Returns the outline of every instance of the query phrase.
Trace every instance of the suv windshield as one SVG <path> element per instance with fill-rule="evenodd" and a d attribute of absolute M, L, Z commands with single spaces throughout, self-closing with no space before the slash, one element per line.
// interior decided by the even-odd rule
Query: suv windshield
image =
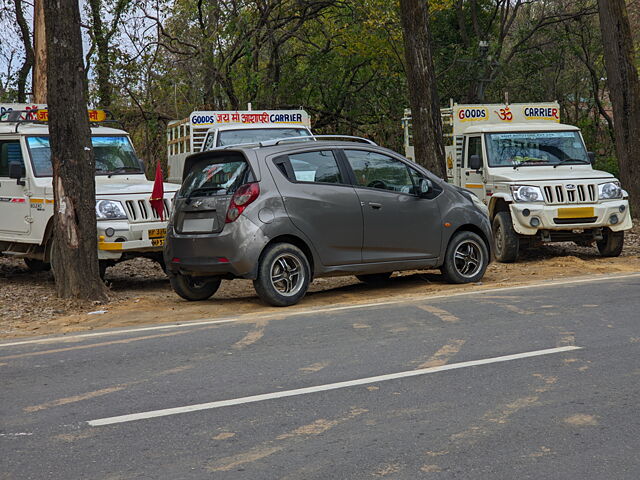
<path fill-rule="evenodd" d="M 91 136 L 96 168 L 96 175 L 110 175 L 138 173 L 143 173 L 141 165 L 127 136 Z M 52 176 L 51 152 L 48 136 L 40 136 L 38 137 L 28 137 L 27 142 L 35 176 L 40 177 Z"/>
<path fill-rule="evenodd" d="M 590 164 L 580 133 L 576 131 L 556 131 L 554 132 L 527 132 L 486 134 L 486 143 L 489 165 L 491 167 L 498 167 L 509 166 L 513 167 L 524 166 L 571 164 Z"/>
<path fill-rule="evenodd" d="M 305 136 L 310 136 L 308 131 L 303 128 L 258 128 L 254 129 L 249 129 L 227 130 L 220 131 L 218 135 L 217 146 L 224 146 L 244 144 L 252 144 L 275 139 Z M 204 150 L 208 150 L 214 148 L 213 141 L 214 135 L 212 133 L 207 137 Z"/>
<path fill-rule="evenodd" d="M 204 196 L 225 195 L 234 193 L 237 188 L 250 180 L 251 173 L 246 161 L 238 157 L 221 159 L 214 164 L 209 160 L 205 160 L 195 165 L 184 181 L 183 185 L 178 194 L 179 197 Z"/>

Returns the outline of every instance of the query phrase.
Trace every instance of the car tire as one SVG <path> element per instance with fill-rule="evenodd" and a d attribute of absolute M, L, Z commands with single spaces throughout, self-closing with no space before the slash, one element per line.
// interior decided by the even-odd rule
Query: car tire
<path fill-rule="evenodd" d="M 185 300 L 194 301 L 201 301 L 209 298 L 216 293 L 220 286 L 221 282 L 221 278 L 205 278 L 195 277 L 179 274 L 177 274 L 170 277 L 170 282 L 171 286 L 176 293 Z"/>
<path fill-rule="evenodd" d="M 441 268 L 441 272 L 449 283 L 456 283 L 456 284 L 477 282 L 482 279 L 489 263 L 489 252 L 487 246 L 482 238 L 478 234 L 468 231 L 460 231 L 455 234 L 450 241 L 446 251 L 444 262 Z"/>
<path fill-rule="evenodd" d="M 287 243 L 278 243 L 268 247 L 261 256 L 258 267 L 258 274 L 253 286 L 261 300 L 270 305 L 279 307 L 290 306 L 299 302 L 306 293 L 310 282 L 311 270 L 306 256 L 298 247 Z"/>
<path fill-rule="evenodd" d="M 387 272 L 383 273 L 371 274 L 366 274 L 356 275 L 356 278 L 361 282 L 373 285 L 378 285 L 383 284 L 389 281 L 391 276 L 393 272 Z"/>
<path fill-rule="evenodd" d="M 610 230 L 603 231 L 603 239 L 597 242 L 597 247 L 601 256 L 606 257 L 618 257 L 622 252 L 624 244 L 624 232 L 614 232 Z"/>
<path fill-rule="evenodd" d="M 497 213 L 493 221 L 493 228 L 494 250 L 496 260 L 502 263 L 512 263 L 517 259 L 519 248 L 519 238 L 513 227 L 511 216 L 509 212 L 502 211 Z"/>
<path fill-rule="evenodd" d="M 43 272 L 51 270 L 51 266 L 50 263 L 38 259 L 28 258 L 24 258 L 24 262 L 28 269 L 32 272 Z"/>

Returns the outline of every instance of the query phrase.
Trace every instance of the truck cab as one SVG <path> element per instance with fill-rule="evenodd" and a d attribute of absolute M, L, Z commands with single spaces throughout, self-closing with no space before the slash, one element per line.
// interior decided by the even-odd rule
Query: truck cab
<path fill-rule="evenodd" d="M 183 177 L 184 163 L 187 156 L 199 152 L 235 145 L 257 144 L 261 142 L 283 138 L 290 138 L 304 136 L 312 136 L 310 128 L 310 116 L 303 110 L 248 110 L 244 111 L 194 111 L 186 119 L 170 122 L 167 130 L 168 176 L 168 181 L 181 184 Z"/>
<path fill-rule="evenodd" d="M 632 227 L 627 194 L 613 174 L 593 169 L 594 154 L 587 151 L 580 131 L 577 127 L 560 123 L 558 103 L 539 104 L 483 105 L 454 105 L 442 111 L 444 125 L 450 135 L 446 149 L 448 181 L 473 193 L 488 206 L 493 229 L 496 260 L 503 262 L 516 261 L 520 247 L 531 246 L 542 242 L 573 241 L 581 245 L 590 245 L 595 242 L 602 256 L 617 256 L 621 253 L 624 241 L 624 232 Z M 405 149 L 408 156 L 413 156 L 410 133 L 410 116 L 405 114 Z"/>
<path fill-rule="evenodd" d="M 50 268 L 53 225 L 54 201 L 52 183 L 52 168 L 48 126 L 42 119 L 42 112 L 46 112 L 46 105 L 1 105 L 0 130 L 0 253 L 24 258 L 28 267 L 34 270 L 45 270 Z M 109 122 L 93 122 L 91 126 L 91 137 L 96 167 L 96 208 L 98 239 L 98 256 L 102 274 L 108 266 L 133 257 L 142 256 L 161 262 L 167 221 L 176 185 L 164 184 L 164 211 L 162 217 L 151 207 L 150 198 L 154 184 L 145 177 L 143 164 L 136 155 L 128 133 L 122 129 L 106 126 Z M 90 115 L 101 118 L 106 115 L 100 111 L 90 111 Z"/>

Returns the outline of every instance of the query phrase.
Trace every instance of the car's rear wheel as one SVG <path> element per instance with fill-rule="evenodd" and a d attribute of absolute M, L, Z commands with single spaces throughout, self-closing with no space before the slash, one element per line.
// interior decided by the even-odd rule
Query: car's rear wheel
<path fill-rule="evenodd" d="M 264 302 L 274 306 L 289 306 L 298 303 L 307 292 L 311 276 L 309 263 L 304 253 L 294 245 L 286 243 L 280 243 L 269 246 L 261 257 L 258 269 L 258 275 L 253 284 L 258 295 Z"/>
<path fill-rule="evenodd" d="M 181 297 L 190 301 L 199 301 L 207 299 L 214 295 L 220 286 L 221 282 L 221 278 L 201 278 L 179 274 L 170 277 L 170 283 L 174 291 Z"/>
<path fill-rule="evenodd" d="M 602 257 L 616 257 L 621 255 L 624 244 L 624 232 L 614 232 L 610 230 L 605 230 L 603 233 L 603 239 L 597 242 L 597 247 Z"/>
<path fill-rule="evenodd" d="M 454 235 L 449 243 L 445 256 L 445 260 L 441 270 L 446 280 L 451 283 L 470 283 L 479 281 L 483 277 L 489 262 L 489 255 L 487 247 L 485 243 L 480 236 L 473 232 L 467 231 L 460 231 Z"/>
<path fill-rule="evenodd" d="M 362 282 L 369 284 L 375 285 L 379 285 L 388 282 L 393 272 L 386 272 L 384 273 L 370 274 L 366 274 L 356 275 L 356 278 Z"/>
<path fill-rule="evenodd" d="M 519 248 L 519 238 L 513 227 L 511 216 L 509 212 L 502 211 L 497 213 L 493 221 L 494 252 L 497 261 L 504 263 L 509 263 L 513 262 L 517 259 Z"/>

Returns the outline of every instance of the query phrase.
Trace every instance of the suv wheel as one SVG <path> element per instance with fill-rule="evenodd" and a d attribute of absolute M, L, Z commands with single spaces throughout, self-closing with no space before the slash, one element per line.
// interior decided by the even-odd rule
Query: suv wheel
<path fill-rule="evenodd" d="M 310 269 L 308 260 L 302 251 L 292 244 L 282 243 L 272 245 L 266 249 L 261 258 L 258 268 L 258 275 L 253 284 L 258 295 L 264 302 L 274 306 L 289 306 L 298 303 L 306 293 L 310 280 Z"/>
<path fill-rule="evenodd" d="M 607 230 L 603 232 L 603 240 L 597 242 L 597 246 L 601 256 L 606 257 L 616 257 L 620 255 L 622 251 L 624 244 L 624 232 L 612 232 L 611 230 Z"/>
<path fill-rule="evenodd" d="M 357 279 L 362 282 L 373 285 L 377 285 L 385 283 L 389 280 L 393 272 L 384 272 L 386 273 L 370 274 L 366 274 L 356 275 Z"/>
<path fill-rule="evenodd" d="M 466 283 L 477 282 L 483 277 L 489 262 L 489 255 L 487 247 L 481 237 L 475 233 L 468 231 L 462 231 L 455 234 L 449 243 L 445 256 L 445 260 L 441 270 L 447 281 L 451 283 Z"/>
<path fill-rule="evenodd" d="M 494 249 L 496 260 L 503 263 L 509 263 L 513 262 L 517 259 L 519 247 L 519 239 L 513 227 L 511 216 L 509 212 L 497 212 L 493 222 Z"/>
<path fill-rule="evenodd" d="M 174 291 L 181 297 L 190 301 L 199 301 L 208 299 L 217 291 L 221 283 L 221 278 L 201 278 L 177 274 L 170 277 L 170 283 Z"/>

